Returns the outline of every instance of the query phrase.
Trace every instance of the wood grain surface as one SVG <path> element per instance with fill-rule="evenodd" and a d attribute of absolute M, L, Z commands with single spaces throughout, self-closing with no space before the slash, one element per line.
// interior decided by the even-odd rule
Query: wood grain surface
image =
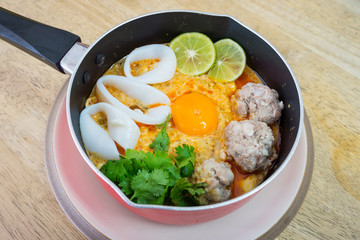
<path fill-rule="evenodd" d="M 305 108 L 309 117 L 313 132 L 315 151 L 315 159 L 312 181 L 304 202 L 298 213 L 289 225 L 277 238 L 282 239 L 360 239 L 360 63 L 360 0 L 272 0 L 266 1 L 218 0 L 214 1 L 172 0 L 127 0 L 119 1 L 63 0 L 59 1 L 49 0 L 26 1 L 14 0 L 0 0 L 0 6 L 30 18 L 74 33 L 82 37 L 82 42 L 90 44 L 109 29 L 130 18 L 153 11 L 176 9 L 185 9 L 232 15 L 265 37 L 283 54 L 296 75 L 302 91 Z M 68 77 L 54 70 L 32 57 L 5 42 L 0 41 L 0 203 L 0 239 L 81 239 L 85 238 L 65 215 L 56 200 L 49 184 L 44 161 L 44 150 L 47 119 L 56 96 Z"/>

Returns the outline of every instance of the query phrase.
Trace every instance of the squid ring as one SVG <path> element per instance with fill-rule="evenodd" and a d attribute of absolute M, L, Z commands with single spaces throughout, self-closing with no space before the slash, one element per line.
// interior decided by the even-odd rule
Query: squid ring
<path fill-rule="evenodd" d="M 137 143 L 140 136 L 140 132 L 139 128 L 133 120 L 120 110 L 107 103 L 98 103 L 91 105 L 83 110 L 80 115 L 80 129 L 83 141 L 88 151 L 106 160 L 114 160 L 119 159 L 119 152 L 117 149 L 115 142 L 125 149 L 125 150 L 129 148 L 133 149 Z M 91 116 L 99 112 L 102 112 L 106 114 L 107 118 L 108 131 L 107 131 L 97 124 Z"/>
<path fill-rule="evenodd" d="M 135 49 L 126 57 L 124 65 L 124 72 L 127 77 L 132 78 L 140 82 L 149 84 L 165 82 L 169 80 L 173 77 L 176 70 L 176 62 L 177 64 L 176 56 L 172 49 L 167 46 L 160 44 L 152 44 L 141 47 Z M 131 69 L 130 64 L 136 61 L 143 60 L 146 59 L 159 59 L 160 61 L 154 69 L 141 75 L 136 77 L 131 74 Z"/>

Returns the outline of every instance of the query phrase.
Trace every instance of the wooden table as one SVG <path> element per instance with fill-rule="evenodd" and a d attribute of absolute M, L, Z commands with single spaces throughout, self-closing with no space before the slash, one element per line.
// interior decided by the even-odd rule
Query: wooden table
<path fill-rule="evenodd" d="M 275 45 L 287 60 L 296 75 L 302 91 L 306 111 L 312 127 L 315 151 L 314 170 L 311 184 L 304 202 L 298 213 L 285 230 L 279 235 L 277 239 L 360 239 L 360 102 L 360 2 L 356 0 L 306 0 L 234 1 L 226 0 L 206 1 L 176 0 L 120 1 L 111 0 L 105 1 L 77 0 L 52 1 L 40 0 L 36 1 L 0 0 L 0 6 L 35 20 L 75 33 L 81 37 L 84 43 L 91 43 L 112 27 L 130 18 L 146 13 L 160 10 L 179 9 L 195 10 L 232 15 L 262 35 Z M 0 178 L 0 239 L 81 239 L 85 238 L 70 221 L 57 203 L 49 183 L 44 161 L 45 136 L 48 117 L 57 94 L 68 78 L 32 57 L 1 40 L 0 45 L 0 159 L 1 163 Z"/>

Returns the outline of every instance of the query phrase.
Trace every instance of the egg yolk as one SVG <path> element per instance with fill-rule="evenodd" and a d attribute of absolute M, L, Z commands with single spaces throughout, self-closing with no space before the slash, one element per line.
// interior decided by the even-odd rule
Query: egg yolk
<path fill-rule="evenodd" d="M 176 127 L 182 132 L 189 135 L 205 135 L 210 133 L 217 128 L 218 120 L 218 113 L 215 105 L 209 98 L 202 94 L 193 92 L 191 93 L 185 94 L 177 98 L 174 102 L 171 107 L 173 120 Z"/>

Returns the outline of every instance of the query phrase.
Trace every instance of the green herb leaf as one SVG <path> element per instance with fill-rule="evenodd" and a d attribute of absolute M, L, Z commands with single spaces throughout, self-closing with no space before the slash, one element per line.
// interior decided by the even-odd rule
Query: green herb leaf
<path fill-rule="evenodd" d="M 147 167 L 146 162 L 144 161 L 149 155 L 153 155 L 149 152 L 146 152 L 146 153 L 142 151 L 138 151 L 134 149 L 127 149 L 123 158 L 126 159 L 130 161 L 132 166 L 133 166 L 133 172 L 132 170 L 133 175 L 135 175 L 138 169 L 142 169 Z"/>
<path fill-rule="evenodd" d="M 170 197 L 173 204 L 177 206 L 187 206 L 200 205 L 200 203 L 198 199 L 199 196 L 205 193 L 205 189 L 203 188 L 207 186 L 207 183 L 201 183 L 193 184 L 189 182 L 187 182 L 185 178 L 180 178 L 172 189 L 170 193 Z"/>
<path fill-rule="evenodd" d="M 128 197 L 135 202 L 143 204 L 174 204 L 180 206 L 199 205 L 198 196 L 205 193 L 204 184 L 193 184 L 186 181 L 184 177 L 188 177 L 192 175 L 195 159 L 194 147 L 185 144 L 176 148 L 176 157 L 168 155 L 169 138 L 166 132 L 166 128 L 171 116 L 169 115 L 168 119 L 161 125 L 162 129 L 150 147 L 154 148 L 153 152 L 145 152 L 132 149 L 127 149 L 124 156 L 120 156 L 120 160 L 109 161 L 100 169 L 109 179 L 119 186 Z"/>
<path fill-rule="evenodd" d="M 101 168 L 101 172 L 106 176 L 113 182 L 121 187 L 123 192 L 127 195 L 129 195 L 133 193 L 133 192 L 129 184 L 132 177 L 134 173 L 132 162 L 127 159 L 120 157 L 120 160 L 109 161 Z"/>
<path fill-rule="evenodd" d="M 195 155 L 194 148 L 195 147 L 184 144 L 181 146 L 179 146 L 175 148 L 177 156 L 176 155 L 175 161 L 178 168 L 180 169 L 182 178 L 183 177 L 188 177 L 192 175 L 194 167 L 195 159 Z"/>
<path fill-rule="evenodd" d="M 137 199 L 137 203 L 154 203 L 163 204 L 157 202 L 158 198 L 162 197 L 165 193 L 166 186 L 168 185 L 168 174 L 164 171 L 160 169 L 156 169 L 151 172 L 147 170 L 143 169 L 138 172 L 136 176 L 134 176 L 131 182 L 131 186 L 134 191 L 134 195 L 131 198 L 131 200 Z"/>
<path fill-rule="evenodd" d="M 192 175 L 194 168 L 193 164 L 190 163 L 188 164 L 182 168 L 181 169 L 180 173 L 182 177 L 190 177 Z"/>
<path fill-rule="evenodd" d="M 169 157 L 167 152 L 158 150 L 160 151 L 153 152 L 155 153 L 153 154 L 148 155 L 146 159 L 147 167 L 151 170 L 153 170 L 157 168 L 161 168 L 170 164 L 173 165 L 172 162 L 171 158 Z"/>
<path fill-rule="evenodd" d="M 169 123 L 171 116 L 172 115 L 169 115 L 166 120 L 163 124 L 158 125 L 158 127 L 162 127 L 162 128 L 154 140 L 149 146 L 150 148 L 154 149 L 154 153 L 156 151 L 163 151 L 167 152 L 170 142 L 168 135 L 166 131 L 167 124 Z"/>
<path fill-rule="evenodd" d="M 111 181 L 115 183 L 119 182 L 121 176 L 126 175 L 127 173 L 125 168 L 124 167 L 122 162 L 120 161 L 114 160 L 112 161 L 107 161 L 105 165 L 102 166 L 101 171 L 102 173 L 108 177 Z"/>

